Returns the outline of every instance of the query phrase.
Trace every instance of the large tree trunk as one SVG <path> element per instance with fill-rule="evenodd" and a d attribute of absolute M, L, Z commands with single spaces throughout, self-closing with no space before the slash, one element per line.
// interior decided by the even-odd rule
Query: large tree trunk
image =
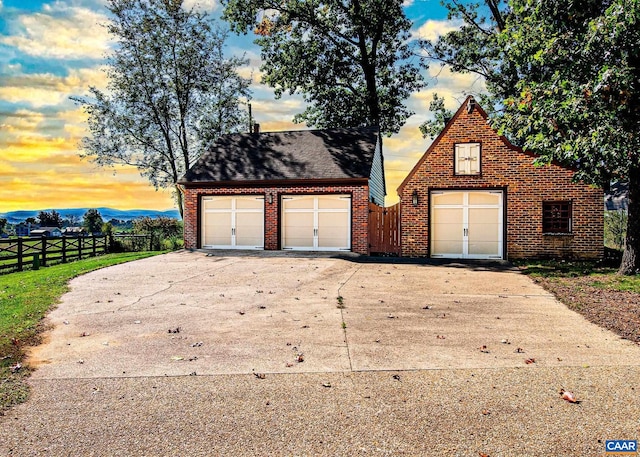
<path fill-rule="evenodd" d="M 630 275 L 637 274 L 640 270 L 640 169 L 640 165 L 634 163 L 630 167 L 629 171 L 628 194 L 628 207 L 627 230 L 625 246 L 621 264 L 617 274 L 624 275 Z"/>
<path fill-rule="evenodd" d="M 176 203 L 178 207 L 181 219 L 184 220 L 184 204 L 182 190 L 180 186 L 181 185 L 176 184 L 175 187 L 175 193 Z"/>

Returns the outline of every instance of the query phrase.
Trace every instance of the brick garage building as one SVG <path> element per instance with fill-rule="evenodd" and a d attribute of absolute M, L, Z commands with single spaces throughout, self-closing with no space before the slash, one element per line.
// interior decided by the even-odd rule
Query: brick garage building
<path fill-rule="evenodd" d="M 380 137 L 377 130 L 362 128 L 224 135 L 209 148 L 179 183 L 184 187 L 184 236 L 186 248 L 241 249 L 336 251 L 342 250 L 368 254 L 369 202 L 384 204 L 385 189 Z"/>
<path fill-rule="evenodd" d="M 603 257 L 603 189 L 572 182 L 573 170 L 554 163 L 543 167 L 533 166 L 534 155 L 513 145 L 488 125 L 486 112 L 469 96 L 397 190 L 401 201 L 401 251 L 403 256 L 422 256 L 456 258 L 497 258 L 508 259 L 541 258 L 592 259 Z"/>

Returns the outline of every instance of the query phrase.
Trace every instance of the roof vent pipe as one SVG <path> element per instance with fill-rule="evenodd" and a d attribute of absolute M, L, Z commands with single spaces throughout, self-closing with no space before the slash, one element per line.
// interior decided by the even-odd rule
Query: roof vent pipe
<path fill-rule="evenodd" d="M 253 126 L 253 133 L 255 134 L 259 134 L 260 132 L 260 124 L 258 123 L 254 123 Z"/>

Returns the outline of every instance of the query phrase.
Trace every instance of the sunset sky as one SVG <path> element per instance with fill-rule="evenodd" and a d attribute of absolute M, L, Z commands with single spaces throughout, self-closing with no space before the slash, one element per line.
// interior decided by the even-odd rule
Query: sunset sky
<path fill-rule="evenodd" d="M 115 48 L 103 26 L 108 20 L 104 0 L 0 0 L 0 212 L 57 208 L 106 207 L 121 209 L 170 209 L 175 207 L 169 191 L 156 190 L 133 168 L 102 169 L 79 157 L 78 143 L 86 133 L 86 116 L 68 97 L 74 95 L 86 95 L 90 84 L 104 89 L 107 80 L 103 71 L 104 55 Z M 454 75 L 434 64 L 425 74 L 429 86 L 409 100 L 409 105 L 415 112 L 399 134 L 384 140 L 385 167 L 387 182 L 387 204 L 397 201 L 396 188 L 428 146 L 430 141 L 421 137 L 418 127 L 428 116 L 428 105 L 434 91 L 444 96 L 450 108 L 456 109 L 468 93 L 477 93 L 482 90 L 482 82 L 470 75 Z M 291 123 L 292 115 L 305 109 L 299 96 L 274 100 L 272 90 L 260 84 L 260 52 L 251 35 L 241 36 L 229 35 L 226 52 L 230 55 L 245 55 L 250 64 L 242 70 L 242 74 L 253 78 L 253 114 L 263 131 L 298 130 L 306 127 Z M 414 21 L 413 36 L 432 39 L 458 25 L 448 21 L 439 0 L 405 0 L 406 14 Z M 204 9 L 219 18 L 221 10 L 218 0 L 185 0 L 185 5 Z"/>

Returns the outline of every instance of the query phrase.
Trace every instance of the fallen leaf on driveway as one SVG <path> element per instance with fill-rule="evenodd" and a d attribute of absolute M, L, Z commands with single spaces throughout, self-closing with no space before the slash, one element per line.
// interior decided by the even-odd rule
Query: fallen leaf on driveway
<path fill-rule="evenodd" d="M 479 348 L 480 352 L 484 353 L 488 353 L 490 352 L 487 347 L 488 346 L 484 345 Z"/>
<path fill-rule="evenodd" d="M 178 356 L 175 356 L 171 357 L 171 360 L 175 361 L 179 361 L 184 360 L 184 357 Z"/>
<path fill-rule="evenodd" d="M 561 398 L 570 403 L 576 403 L 576 404 L 580 403 L 572 392 L 561 389 L 559 393 L 560 393 Z"/>
<path fill-rule="evenodd" d="M 400 375 L 396 374 L 392 376 L 392 378 L 398 381 L 401 381 L 401 379 Z"/>
<path fill-rule="evenodd" d="M 267 376 L 263 373 L 259 373 L 255 372 L 253 373 L 256 378 L 261 379 L 265 379 L 266 377 Z"/>
<path fill-rule="evenodd" d="M 530 359 L 526 359 L 525 362 L 527 364 L 532 364 L 536 363 L 536 360 L 533 358 L 528 358 Z"/>
<path fill-rule="evenodd" d="M 330 382 L 326 382 L 322 383 L 322 386 L 328 388 L 332 387 Z"/>

